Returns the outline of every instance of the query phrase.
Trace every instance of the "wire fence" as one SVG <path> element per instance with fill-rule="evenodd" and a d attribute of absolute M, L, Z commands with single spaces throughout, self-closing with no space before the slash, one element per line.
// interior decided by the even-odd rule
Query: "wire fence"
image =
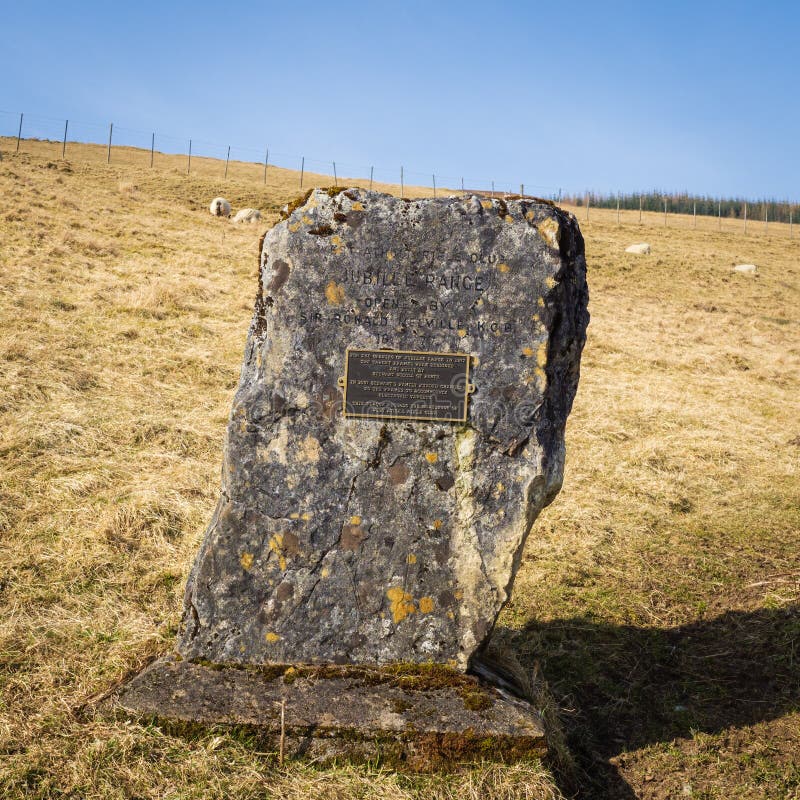
<path fill-rule="evenodd" d="M 0 139 L 5 139 L 5 149 L 20 152 L 30 151 L 56 158 L 68 158 L 131 164 L 144 168 L 175 168 L 176 156 L 181 159 L 180 170 L 189 175 L 253 181 L 267 185 L 277 169 L 296 172 L 297 188 L 303 189 L 320 182 L 336 185 L 357 181 L 370 187 L 396 187 L 402 197 L 408 189 L 411 193 L 433 195 L 462 191 L 501 197 L 506 196 L 538 197 L 575 206 L 576 213 L 588 221 L 599 214 L 606 220 L 616 218 L 617 223 L 653 223 L 655 210 L 666 225 L 679 216 L 683 227 L 697 227 L 700 217 L 704 228 L 715 222 L 718 229 L 758 230 L 769 233 L 770 225 L 788 229 L 789 238 L 794 238 L 794 224 L 797 218 L 796 204 L 788 201 L 746 201 L 651 192 L 634 194 L 562 193 L 561 188 L 533 183 L 524 179 L 511 180 L 461 175 L 457 176 L 410 169 L 403 164 L 392 167 L 349 163 L 275 151 L 266 144 L 262 147 L 215 143 L 206 140 L 100 123 L 0 110 Z M 285 173 L 280 182 L 286 188 L 292 178 Z"/>

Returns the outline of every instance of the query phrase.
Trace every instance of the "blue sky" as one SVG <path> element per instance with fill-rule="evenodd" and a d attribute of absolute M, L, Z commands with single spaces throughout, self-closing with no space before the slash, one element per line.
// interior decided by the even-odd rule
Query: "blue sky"
<path fill-rule="evenodd" d="M 525 187 L 543 194 L 555 192 L 659 190 L 800 200 L 800 2 L 491 2 L 319 2 L 173 3 L 45 3 L 0 1 L 0 110 L 0 134 L 16 134 L 16 112 L 25 111 L 28 134 L 60 138 L 67 116 L 75 137 L 103 139 L 108 121 L 114 121 L 118 141 L 149 146 L 149 131 L 157 131 L 157 148 L 179 150 L 190 136 L 197 152 L 224 156 L 226 144 L 233 144 L 232 157 L 259 159 L 266 144 L 277 163 L 296 167 L 302 154 L 311 170 L 330 171 L 326 163 L 336 159 L 339 174 L 362 174 L 373 164 L 380 179 L 396 180 L 402 163 L 408 183 L 436 182 L 453 185 L 463 176 L 468 186 Z"/>

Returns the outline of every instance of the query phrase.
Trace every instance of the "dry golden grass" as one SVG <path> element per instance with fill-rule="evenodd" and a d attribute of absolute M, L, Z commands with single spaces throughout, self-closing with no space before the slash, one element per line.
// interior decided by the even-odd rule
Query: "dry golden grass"
<path fill-rule="evenodd" d="M 265 226 L 239 227 L 208 215 L 207 204 L 215 194 L 265 211 L 267 224 L 297 191 L 298 174 L 274 169 L 265 188 L 257 166 L 237 165 L 224 183 L 220 162 L 199 162 L 187 179 L 180 157 L 156 156 L 156 170 L 148 169 L 149 153 L 115 151 L 108 167 L 101 147 L 70 145 L 64 162 L 53 144 L 25 142 L 19 157 L 0 139 L 0 375 L 0 797 L 558 798 L 565 781 L 536 766 L 479 767 L 451 777 L 404 777 L 373 767 L 277 766 L 274 758 L 223 732 L 188 740 L 100 716 L 93 711 L 96 699 L 174 642 L 186 575 L 216 500 L 222 437 L 254 300 L 257 239 Z M 629 212 L 618 227 L 614 211 L 577 210 L 587 242 L 592 318 L 578 397 L 569 425 L 565 490 L 534 526 L 511 605 L 503 612 L 497 634 L 530 669 L 539 668 L 559 698 L 585 797 L 796 797 L 800 786 L 799 513 L 800 400 L 800 243 L 780 224 L 745 236 L 731 222 L 719 233 L 716 220 L 671 217 L 665 230 L 662 216 Z M 649 240 L 651 257 L 626 255 L 625 245 Z M 756 278 L 730 271 L 739 261 L 760 264 Z"/>

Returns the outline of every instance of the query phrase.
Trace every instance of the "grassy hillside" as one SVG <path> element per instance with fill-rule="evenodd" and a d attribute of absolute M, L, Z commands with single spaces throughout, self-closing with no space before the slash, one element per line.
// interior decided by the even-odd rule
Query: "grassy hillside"
<path fill-rule="evenodd" d="M 108 798 L 550 798 L 568 790 L 568 782 L 543 766 L 481 767 L 450 777 L 404 777 L 373 768 L 286 766 L 229 734 L 183 739 L 97 714 L 96 701 L 174 642 L 186 576 L 217 498 L 222 439 L 256 291 L 257 240 L 266 225 L 241 228 L 207 214 L 207 204 L 216 194 L 262 209 L 269 224 L 300 184 L 296 173 L 274 169 L 266 187 L 254 176 L 201 159 L 189 178 L 179 157 L 162 156 L 153 171 L 141 150 L 103 164 L 104 148 L 71 146 L 68 161 L 32 142 L 16 157 L 0 139 L 0 458 L 0 796 Z M 535 525 L 517 583 L 496 635 L 551 683 L 578 766 L 577 781 L 584 797 L 790 798 L 800 793 L 800 480 L 800 244 L 778 223 L 746 237 L 733 227 L 693 229 L 691 218 L 633 215 L 618 226 L 615 211 L 592 210 L 588 221 L 579 213 L 587 244 L 592 316 L 579 391 L 567 434 L 567 472 L 563 492 Z M 652 256 L 626 255 L 625 245 L 649 240 Z M 740 261 L 761 266 L 756 277 L 731 272 Z"/>

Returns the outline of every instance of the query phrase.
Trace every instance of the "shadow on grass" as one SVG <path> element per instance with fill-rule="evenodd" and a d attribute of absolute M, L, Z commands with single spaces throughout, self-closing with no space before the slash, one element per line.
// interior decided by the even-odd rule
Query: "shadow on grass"
<path fill-rule="evenodd" d="M 770 720 L 800 709 L 800 606 L 781 609 L 726 613 L 715 618 L 666 629 L 607 624 L 585 616 L 544 622 L 531 621 L 522 631 L 500 630 L 496 633 L 512 647 L 524 665 L 531 668 L 536 660 L 559 704 L 569 710 L 564 719 L 569 745 L 578 763 L 582 797 L 624 799 L 637 797 L 609 760 L 624 751 L 701 732 L 710 733 Z"/>

